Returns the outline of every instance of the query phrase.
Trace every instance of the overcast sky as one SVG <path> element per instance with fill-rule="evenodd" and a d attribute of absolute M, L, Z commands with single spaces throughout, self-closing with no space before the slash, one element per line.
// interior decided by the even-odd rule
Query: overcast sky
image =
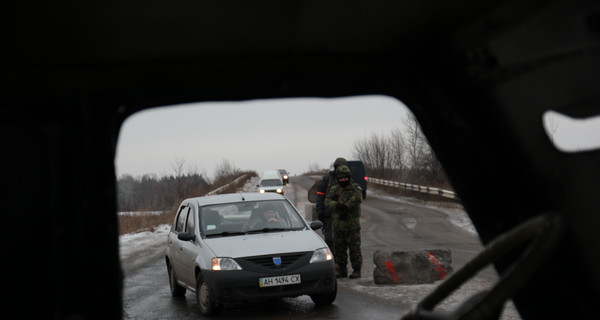
<path fill-rule="evenodd" d="M 409 111 L 400 101 L 384 96 L 363 96 L 355 97 L 328 99 L 316 98 L 261 100 L 238 102 L 199 103 L 146 110 L 129 117 L 122 127 L 117 148 L 116 163 L 117 175 L 128 174 L 135 176 L 154 174 L 161 176 L 174 173 L 175 164 L 182 161 L 184 172 L 199 172 L 212 178 L 217 167 L 226 161 L 234 167 L 243 170 L 252 170 L 260 174 L 263 170 L 286 169 L 293 175 L 303 174 L 316 164 L 320 168 L 328 168 L 337 157 L 354 158 L 354 144 L 373 135 L 388 136 L 395 129 L 401 129 Z M 589 150 L 600 147 L 600 116 L 581 121 L 567 118 L 557 113 L 549 112 L 543 117 L 547 131 L 553 132 L 555 146 L 561 150 L 568 152 Z"/>
<path fill-rule="evenodd" d="M 338 156 L 353 160 L 353 149 L 356 142 L 375 134 L 388 136 L 393 130 L 401 127 L 408 111 L 404 104 L 390 97 L 377 96 L 356 97 L 327 99 L 315 98 L 263 100 L 235 102 L 201 103 L 181 105 L 176 108 L 156 108 L 136 113 L 128 118 L 121 129 L 117 150 L 116 161 L 117 175 L 128 174 L 135 176 L 151 173 L 160 175 L 173 174 L 176 161 L 184 161 L 184 171 L 195 171 L 213 177 L 216 167 L 226 160 L 233 166 L 242 170 L 253 170 L 260 174 L 263 170 L 286 169 L 293 175 L 305 173 L 314 164 L 327 169 Z"/>

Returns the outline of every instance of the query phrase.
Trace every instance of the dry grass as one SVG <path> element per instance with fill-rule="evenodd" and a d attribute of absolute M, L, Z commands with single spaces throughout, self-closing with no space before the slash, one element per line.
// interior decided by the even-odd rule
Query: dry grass
<path fill-rule="evenodd" d="M 173 220 L 176 211 L 174 209 L 166 213 L 160 214 L 155 214 L 125 215 L 121 215 L 118 217 L 119 223 L 119 234 L 121 235 L 129 233 L 133 233 L 145 231 L 151 231 L 156 227 L 163 224 L 171 224 Z"/>

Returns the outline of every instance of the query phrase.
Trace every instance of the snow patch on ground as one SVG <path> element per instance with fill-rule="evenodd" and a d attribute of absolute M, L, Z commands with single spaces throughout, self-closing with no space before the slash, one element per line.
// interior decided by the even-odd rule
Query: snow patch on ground
<path fill-rule="evenodd" d="M 148 215 L 160 215 L 165 213 L 165 211 L 124 211 L 122 212 L 121 212 L 116 213 L 120 216 L 129 216 Z"/>

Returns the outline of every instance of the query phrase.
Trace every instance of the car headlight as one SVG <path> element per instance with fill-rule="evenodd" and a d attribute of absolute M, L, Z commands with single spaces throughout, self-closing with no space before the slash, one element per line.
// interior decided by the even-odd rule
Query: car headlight
<path fill-rule="evenodd" d="M 330 249 L 326 247 L 327 248 L 323 248 L 315 250 L 310 260 L 310 263 L 328 261 L 333 259 L 333 257 L 332 253 Z"/>
<path fill-rule="evenodd" d="M 226 270 L 242 270 L 242 269 L 239 265 L 234 259 L 230 258 L 212 258 L 211 263 L 211 268 L 213 271 Z"/>
<path fill-rule="evenodd" d="M 277 191 L 277 193 L 283 193 L 283 190 L 279 188 L 275 191 Z"/>
<path fill-rule="evenodd" d="M 265 193 L 265 190 L 261 189 L 258 191 L 261 193 Z"/>

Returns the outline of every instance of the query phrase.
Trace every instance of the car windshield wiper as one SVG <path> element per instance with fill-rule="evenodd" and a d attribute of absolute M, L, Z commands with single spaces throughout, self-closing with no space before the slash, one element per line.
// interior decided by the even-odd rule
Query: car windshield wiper
<path fill-rule="evenodd" d="M 233 232 L 225 231 L 223 232 L 211 234 L 205 234 L 205 237 L 210 237 L 223 236 L 223 237 L 239 235 L 244 235 L 247 233 L 243 232 Z"/>
<path fill-rule="evenodd" d="M 271 228 L 265 227 L 265 228 L 250 230 L 249 229 L 248 233 L 258 233 L 265 232 L 282 231 L 286 231 L 290 229 L 286 228 Z"/>

